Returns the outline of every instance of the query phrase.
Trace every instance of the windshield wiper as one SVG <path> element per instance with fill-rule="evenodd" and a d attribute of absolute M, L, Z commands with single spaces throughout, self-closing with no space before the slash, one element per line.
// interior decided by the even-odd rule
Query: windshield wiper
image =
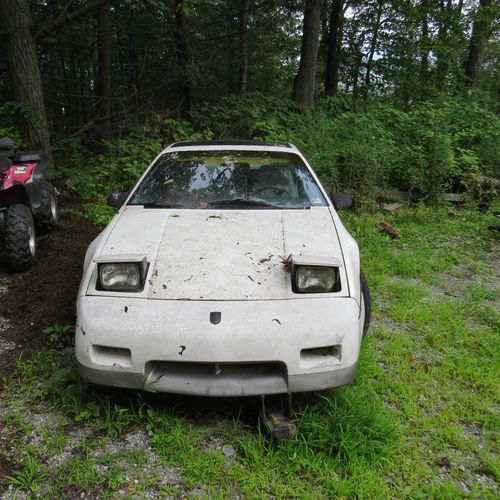
<path fill-rule="evenodd" d="M 184 205 L 176 203 L 164 202 L 160 202 L 156 201 L 154 202 L 144 203 L 143 207 L 146 208 L 185 208 Z"/>
<path fill-rule="evenodd" d="M 233 199 L 229 199 L 215 200 L 208 203 L 208 207 L 221 206 L 248 206 L 268 208 L 277 209 L 282 209 L 279 206 L 265 202 L 266 201 L 260 201 L 242 198 L 235 198 Z"/>

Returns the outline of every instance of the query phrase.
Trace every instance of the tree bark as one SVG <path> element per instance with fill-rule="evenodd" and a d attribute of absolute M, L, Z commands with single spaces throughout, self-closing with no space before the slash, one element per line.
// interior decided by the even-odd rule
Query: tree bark
<path fill-rule="evenodd" d="M 77 65 L 78 71 L 78 79 L 79 101 L 79 109 L 81 109 L 80 123 L 83 121 L 85 124 L 88 120 L 89 113 L 88 104 L 88 100 L 84 98 L 87 94 L 88 86 L 88 80 L 86 77 L 86 73 L 83 68 L 81 52 L 77 50 L 75 51 L 74 47 L 71 47 L 71 52 L 72 56 L 71 60 L 73 64 L 75 60 Z"/>
<path fill-rule="evenodd" d="M 488 8 L 493 5 L 493 0 L 480 0 L 473 26 L 472 32 L 469 44 L 468 57 L 466 63 L 465 70 L 466 84 L 473 87 L 477 82 L 479 77 L 481 64 L 486 44 L 489 37 L 490 25 L 490 16 L 488 16 Z"/>
<path fill-rule="evenodd" d="M 429 59 L 429 33 L 428 16 L 429 0 L 421 0 L 420 4 L 421 16 L 421 27 L 420 50 L 420 72 L 421 80 L 424 81 L 427 77 L 428 73 Z"/>
<path fill-rule="evenodd" d="M 73 96 L 71 95 L 69 79 L 65 60 L 64 53 L 61 49 L 59 52 L 59 58 L 61 66 L 61 71 L 63 79 L 64 87 L 64 94 L 61 98 L 61 104 L 58 108 L 57 112 L 61 117 L 64 128 L 65 127 L 71 126 L 74 122 L 76 111 L 75 100 Z M 54 82 L 54 88 L 56 85 Z"/>
<path fill-rule="evenodd" d="M 188 68 L 188 51 L 184 28 L 184 9 L 183 0 L 174 0 L 175 4 L 174 25 L 174 37 L 176 61 L 177 61 L 179 74 L 178 79 L 178 86 L 180 90 L 180 104 L 181 112 L 184 118 L 189 118 L 191 110 L 191 85 Z"/>
<path fill-rule="evenodd" d="M 98 11 L 97 22 L 97 40 L 98 62 L 98 71 L 96 85 L 96 116 L 98 117 L 97 138 L 98 145 L 102 145 L 102 140 L 109 139 L 111 132 L 111 123 L 110 119 L 111 107 L 111 54 L 110 50 L 111 40 L 111 11 L 110 4 L 108 3 L 101 6 Z"/>
<path fill-rule="evenodd" d="M 338 75 L 341 55 L 342 37 L 343 13 L 343 0 L 333 0 L 332 2 L 329 25 L 328 42 L 327 60 L 325 84 L 325 94 L 329 96 L 333 95 L 337 92 L 338 82 Z"/>
<path fill-rule="evenodd" d="M 36 46 L 31 31 L 31 17 L 28 0 L 0 0 L 0 12 L 2 21 L 7 37 L 7 59 L 11 83 L 15 100 L 22 106 L 18 115 L 18 121 L 23 140 L 28 148 L 43 148 L 48 156 L 50 156 L 50 142 L 42 84 Z"/>
<path fill-rule="evenodd" d="M 308 109 L 312 108 L 314 101 L 315 85 L 319 44 L 319 35 L 321 11 L 321 0 L 307 0 L 304 14 L 302 44 L 299 70 L 294 80 L 293 93 L 293 98 L 298 105 L 304 109 Z"/>
<path fill-rule="evenodd" d="M 246 92 L 247 86 L 248 64 L 248 52 L 247 29 L 248 20 L 249 0 L 240 0 L 239 30 L 239 59 L 240 65 L 239 70 L 238 93 L 242 94 Z"/>
<path fill-rule="evenodd" d="M 355 48 L 356 51 L 355 58 L 354 68 L 352 74 L 353 85 L 352 92 L 354 101 L 357 101 L 358 97 L 358 92 L 359 82 L 361 78 L 360 74 L 361 72 L 362 63 L 363 55 L 361 49 L 364 40 L 361 40 L 361 42 L 358 47 Z M 364 39 L 364 35 L 363 38 Z"/>
<path fill-rule="evenodd" d="M 366 69 L 365 80 L 365 93 L 367 96 L 371 81 L 371 73 L 373 65 L 373 60 L 376 49 L 380 27 L 384 0 L 379 0 L 377 8 L 375 25 L 374 26 L 374 31 L 372 37 Z"/>

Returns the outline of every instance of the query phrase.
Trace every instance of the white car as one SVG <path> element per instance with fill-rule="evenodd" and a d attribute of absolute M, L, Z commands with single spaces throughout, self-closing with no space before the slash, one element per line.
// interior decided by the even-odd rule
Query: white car
<path fill-rule="evenodd" d="M 161 152 L 130 192 L 112 194 L 109 202 L 121 208 L 112 221 L 88 247 L 77 301 L 76 358 L 81 376 L 96 384 L 206 396 L 249 396 L 321 390 L 346 384 L 354 380 L 362 338 L 369 324 L 370 302 L 367 284 L 361 271 L 358 247 L 341 222 L 335 210 L 351 203 L 350 198 L 338 192 L 329 197 L 301 152 L 291 144 L 243 141 L 177 142 Z"/>

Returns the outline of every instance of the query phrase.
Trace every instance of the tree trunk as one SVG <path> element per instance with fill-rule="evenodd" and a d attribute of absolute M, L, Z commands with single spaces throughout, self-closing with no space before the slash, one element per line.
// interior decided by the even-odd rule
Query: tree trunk
<path fill-rule="evenodd" d="M 97 130 L 97 148 L 101 150 L 102 144 L 102 140 L 109 139 L 111 132 L 111 124 L 110 120 L 111 106 L 111 54 L 110 50 L 111 40 L 111 12 L 110 3 L 99 6 L 97 18 L 97 36 L 98 68 L 96 86 L 96 113 L 98 125 Z"/>
<path fill-rule="evenodd" d="M 77 116 L 75 106 L 75 100 L 70 90 L 70 86 L 66 64 L 63 50 L 59 50 L 59 58 L 61 66 L 61 70 L 64 86 L 64 93 L 61 97 L 61 102 L 57 113 L 61 116 L 62 126 L 65 128 L 69 127 L 75 123 L 75 116 Z M 54 82 L 54 88 L 57 88 L 56 84 Z M 54 116 L 52 112 L 50 116 Z"/>
<path fill-rule="evenodd" d="M 22 106 L 18 115 L 18 121 L 23 140 L 28 148 L 43 148 L 48 156 L 50 156 L 50 143 L 41 77 L 36 46 L 31 30 L 32 20 L 27 0 L 0 0 L 0 12 L 3 26 L 7 36 L 7 59 L 11 84 L 15 100 Z"/>
<path fill-rule="evenodd" d="M 371 73 L 373 64 L 373 60 L 376 49 L 378 38 L 384 1 L 385 0 L 379 0 L 376 15 L 376 19 L 374 27 L 374 31 L 372 37 L 366 69 L 365 80 L 365 94 L 367 96 L 371 81 Z"/>
<path fill-rule="evenodd" d="M 333 95 L 336 93 L 338 85 L 338 74 L 340 63 L 342 40 L 343 8 L 343 0 L 333 0 L 331 8 L 329 26 L 328 41 L 327 64 L 326 68 L 325 89 L 325 94 L 329 96 Z"/>
<path fill-rule="evenodd" d="M 184 28 L 184 19 L 183 0 L 174 0 L 175 4 L 174 29 L 175 54 L 179 73 L 178 80 L 178 84 L 180 91 L 180 104 L 181 112 L 184 118 L 189 118 L 191 110 L 191 87 L 188 69 L 188 56 L 187 45 Z"/>
<path fill-rule="evenodd" d="M 493 5 L 493 0 L 480 0 L 479 5 L 473 25 L 472 33 L 470 39 L 468 56 L 465 68 L 465 73 L 466 81 L 469 86 L 474 86 L 477 82 L 479 77 L 480 69 L 485 47 L 489 36 L 491 18 L 488 14 L 488 8 Z"/>
<path fill-rule="evenodd" d="M 317 59 L 319 44 L 319 36 L 321 9 L 321 0 L 307 0 L 305 9 L 303 25 L 303 31 L 300 62 L 299 69 L 294 81 L 293 92 L 293 99 L 304 109 L 309 109 L 313 106 L 317 65 Z"/>
<path fill-rule="evenodd" d="M 444 85 L 450 66 L 450 57 L 448 47 L 449 15 L 452 5 L 451 0 L 440 0 L 440 17 L 437 38 L 437 46 L 436 55 L 437 59 L 436 70 L 436 82 L 437 86 L 441 87 Z"/>
<path fill-rule="evenodd" d="M 355 48 L 356 52 L 355 59 L 354 68 L 352 72 L 353 88 L 352 87 L 353 100 L 357 102 L 358 96 L 358 91 L 359 81 L 361 77 L 360 75 L 362 63 L 363 55 L 361 51 L 362 44 L 363 40 L 362 40 L 359 47 Z"/>
<path fill-rule="evenodd" d="M 84 71 L 82 62 L 81 51 L 77 50 L 76 51 L 72 45 L 71 49 L 72 59 L 72 63 L 76 60 L 78 71 L 78 75 L 79 102 L 79 107 L 81 111 L 80 123 L 87 123 L 89 114 L 88 105 L 88 99 L 86 99 L 87 92 L 88 88 L 88 82 L 89 82 L 87 73 Z"/>
<path fill-rule="evenodd" d="M 248 43 L 246 34 L 247 32 L 249 0 L 240 0 L 239 32 L 239 56 L 240 66 L 239 70 L 238 93 L 242 94 L 246 92 L 247 85 L 248 63 Z"/>
<path fill-rule="evenodd" d="M 429 59 L 429 33 L 428 16 L 429 0 L 421 0 L 420 4 L 421 14 L 421 28 L 420 51 L 420 72 L 421 80 L 424 82 L 427 77 L 428 73 Z"/>

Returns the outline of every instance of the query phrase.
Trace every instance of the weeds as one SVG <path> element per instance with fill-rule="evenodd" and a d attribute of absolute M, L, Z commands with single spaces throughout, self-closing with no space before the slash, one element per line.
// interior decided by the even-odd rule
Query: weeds
<path fill-rule="evenodd" d="M 7 476 L 6 480 L 10 484 L 21 490 L 33 493 L 35 492 L 38 486 L 44 479 L 44 475 L 40 473 L 41 464 L 33 457 L 29 455 L 25 455 L 19 464 L 22 468 L 14 473 L 12 476 Z"/>
<path fill-rule="evenodd" d="M 50 326 L 42 330 L 42 333 L 47 336 L 51 343 L 58 348 L 62 348 L 70 343 L 75 332 L 75 328 L 74 325 L 68 325 L 62 326 L 57 323 L 52 326 Z"/>
<path fill-rule="evenodd" d="M 351 461 L 362 460 L 373 463 L 387 458 L 389 452 L 394 447 L 395 437 L 395 423 L 372 395 L 361 397 L 349 389 L 343 389 L 328 397 L 322 395 L 320 404 L 308 408 L 300 416 L 298 420 L 299 428 L 299 446 L 306 452 L 320 453 L 338 459 L 339 463 L 349 464 Z"/>

